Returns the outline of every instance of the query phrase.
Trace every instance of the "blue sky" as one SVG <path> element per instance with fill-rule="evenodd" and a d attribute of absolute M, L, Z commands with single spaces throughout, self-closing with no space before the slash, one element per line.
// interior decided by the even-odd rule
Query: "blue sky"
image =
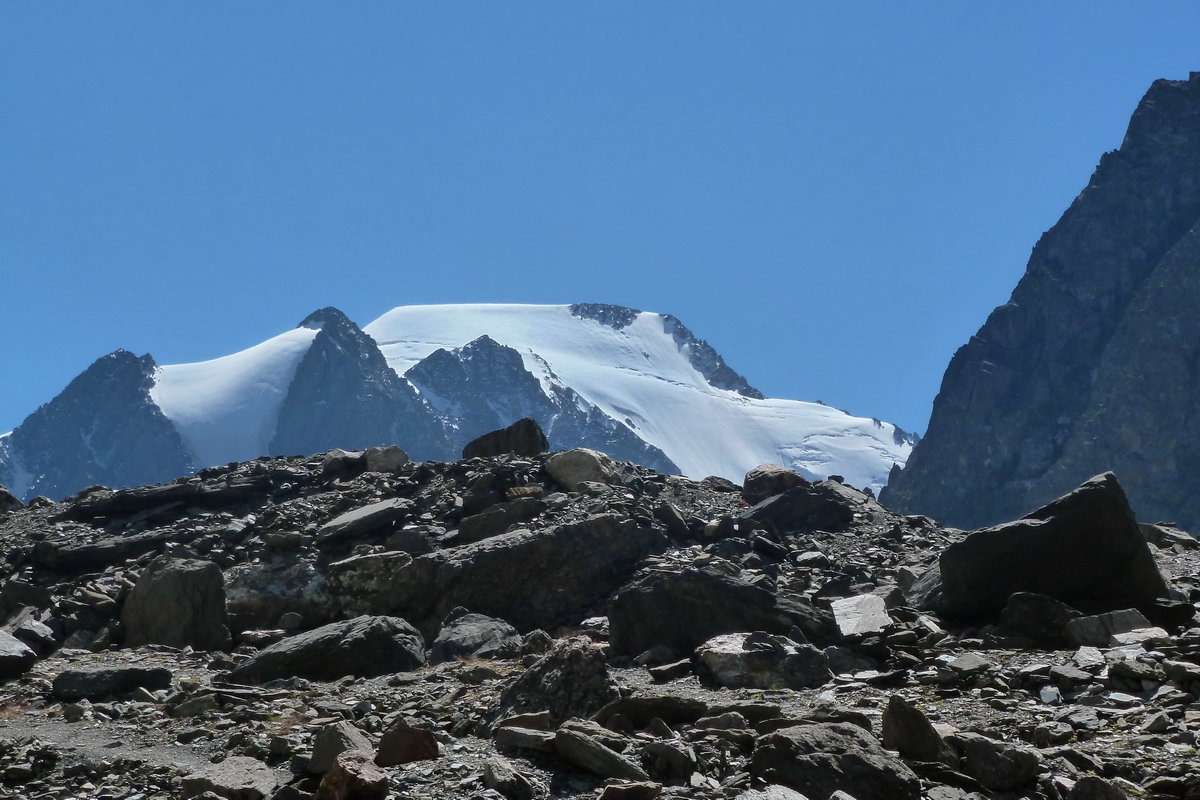
<path fill-rule="evenodd" d="M 1119 146 L 1129 115 L 1152 80 L 1200 70 L 1200 6 L 1194 3 L 706 3 L 145 3 L 0 6 L 0 377 L 0 432 L 14 426 L 96 358 L 120 346 L 171 364 L 222 356 L 292 327 L 315 308 L 335 304 L 363 325 L 395 305 L 451 302 L 614 303 L 675 314 L 768 395 L 816 400 L 922 431 L 948 358 L 1011 293 L 1034 243 L 1084 186 L 1101 153 Z"/>

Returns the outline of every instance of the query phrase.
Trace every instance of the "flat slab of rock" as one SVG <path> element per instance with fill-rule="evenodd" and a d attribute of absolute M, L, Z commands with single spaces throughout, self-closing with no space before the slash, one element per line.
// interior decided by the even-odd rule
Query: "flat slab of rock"
<path fill-rule="evenodd" d="M 579 768 L 604 778 L 612 778 L 639 781 L 648 780 L 648 774 L 639 766 L 621 754 L 607 747 L 595 738 L 571 729 L 561 728 L 555 733 L 555 744 L 557 753 L 565 760 Z"/>
<path fill-rule="evenodd" d="M 830 606 L 836 623 L 843 636 L 853 636 L 880 632 L 894 623 L 888 614 L 884 598 L 871 594 L 860 594 L 833 600 Z"/>
<path fill-rule="evenodd" d="M 97 700 L 133 691 L 138 688 L 153 690 L 170 688 L 173 674 L 166 668 L 114 667 L 65 669 L 52 682 L 52 693 L 58 699 L 72 702 L 82 699 Z"/>
<path fill-rule="evenodd" d="M 1077 617 L 1069 620 L 1065 626 L 1067 637 L 1072 645 L 1081 646 L 1107 647 L 1114 635 L 1152 627 L 1148 619 L 1137 609 L 1122 609 L 1101 614 Z"/>
<path fill-rule="evenodd" d="M 404 518 L 411 512 L 413 505 L 411 501 L 403 498 L 394 498 L 373 503 L 340 515 L 321 526 L 317 532 L 318 542 L 326 545 L 341 541 L 370 535 L 391 529 L 394 523 Z"/>
<path fill-rule="evenodd" d="M 192 797 L 209 791 L 229 800 L 260 800 L 271 795 L 278 784 L 277 778 L 269 766 L 253 758 L 242 756 L 232 756 L 219 763 L 210 765 L 182 778 L 184 797 Z"/>
<path fill-rule="evenodd" d="M 261 651 L 232 672 L 232 679 L 241 682 L 258 682 L 295 676 L 316 680 L 334 680 L 347 675 L 368 677 L 416 669 L 426 664 L 424 641 L 419 633 L 402 618 L 381 616 L 361 616 L 353 619 L 332 623 L 282 640 Z"/>

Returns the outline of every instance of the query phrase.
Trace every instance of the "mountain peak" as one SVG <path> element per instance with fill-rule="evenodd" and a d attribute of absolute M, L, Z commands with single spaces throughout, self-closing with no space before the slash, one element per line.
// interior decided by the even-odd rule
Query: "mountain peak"
<path fill-rule="evenodd" d="M 357 327 L 339 308 L 329 306 L 317 310 L 306 316 L 297 327 L 321 330 L 327 327 Z"/>

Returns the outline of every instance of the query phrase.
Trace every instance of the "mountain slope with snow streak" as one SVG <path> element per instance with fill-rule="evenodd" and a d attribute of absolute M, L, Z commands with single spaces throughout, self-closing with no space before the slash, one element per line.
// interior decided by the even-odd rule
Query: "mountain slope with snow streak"
<path fill-rule="evenodd" d="M 397 307 L 363 328 L 377 341 L 388 362 L 400 376 L 438 348 L 456 348 L 485 335 L 520 352 L 527 368 L 547 385 L 553 377 L 663 451 L 689 477 L 719 475 L 739 482 L 749 468 L 764 462 L 782 463 L 816 479 L 839 473 L 852 485 L 880 490 L 893 464 L 903 465 L 912 446 L 912 437 L 890 424 L 856 417 L 817 403 L 778 399 L 759 399 L 747 384 L 739 390 L 715 386 L 705 372 L 732 386 L 741 378 L 726 367 L 707 344 L 695 338 L 674 317 L 611 306 L 567 306 L 466 304 Z"/>
<path fill-rule="evenodd" d="M 205 362 L 159 366 L 150 396 L 174 426 L 200 465 L 207 466 L 252 459 L 267 453 L 279 412 L 297 368 L 318 333 L 317 329 L 298 327 L 239 352 Z"/>

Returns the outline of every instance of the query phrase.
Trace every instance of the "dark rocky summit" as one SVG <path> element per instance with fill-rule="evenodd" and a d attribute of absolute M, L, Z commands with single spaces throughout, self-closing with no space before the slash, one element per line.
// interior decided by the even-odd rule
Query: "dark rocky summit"
<path fill-rule="evenodd" d="M 451 450 L 446 423 L 421 399 L 411 384 L 397 376 L 387 363 L 376 342 L 336 308 L 324 308 L 308 316 L 299 326 L 319 330 L 290 383 L 269 447 L 269 453 L 285 455 L 316 452 L 336 448 L 359 449 L 368 447 L 400 444 L 417 459 L 449 457 Z"/>
<path fill-rule="evenodd" d="M 1110 470 L 1119 474 L 1134 507 L 1143 518 L 1173 520 L 1192 530 L 1200 526 L 1200 497 L 1192 481 L 1200 466 L 1200 407 L 1193 401 L 1200 388 L 1200 313 L 1200 176 L 1200 72 L 1185 81 L 1156 80 L 1135 110 L 1120 149 L 1104 154 L 1090 181 L 1056 225 L 1041 237 L 1009 302 L 995 310 L 975 336 L 957 352 L 946 371 L 927 432 L 902 471 L 895 471 L 881 499 L 889 506 L 964 527 L 993 524 L 1026 513 L 1095 474 Z"/>
<path fill-rule="evenodd" d="M 150 397 L 156 363 L 148 354 L 140 357 L 120 349 L 97 360 L 66 387 L 63 392 L 28 416 L 9 436 L 0 437 L 0 484 L 14 489 L 17 495 L 28 499 L 40 495 L 58 498 L 100 482 L 132 486 L 166 481 L 194 471 L 195 466 L 178 433 Z"/>
<path fill-rule="evenodd" d="M 29 798 L 378 798 L 698 798 L 702 800 L 933 798 L 940 800 L 1056 800 L 1119 797 L 1197 797 L 1200 685 L 1200 551 L 1191 537 L 1167 527 L 1135 524 L 1115 476 L 1103 475 L 1020 521 L 969 534 L 889 511 L 866 494 L 834 480 L 809 484 L 768 464 L 750 472 L 746 486 L 668 476 L 591 451 L 482 455 L 454 463 L 412 461 L 395 448 L 259 460 L 204 470 L 176 483 L 117 491 L 95 488 L 60 503 L 9 504 L 0 515 L 0 795 Z M 973 586 L 985 600 L 961 613 Z"/>
<path fill-rule="evenodd" d="M 587 447 L 601 450 L 619 459 L 632 461 L 662 472 L 679 472 L 678 468 L 661 450 L 646 443 L 633 432 L 552 376 L 547 387 L 526 368 L 521 356 L 515 349 L 500 344 L 486 335 L 459 348 L 436 350 L 405 373 L 405 378 L 423 392 L 439 413 L 452 422 L 452 440 L 460 447 L 485 434 L 525 418 L 533 419 L 556 449 Z"/>

